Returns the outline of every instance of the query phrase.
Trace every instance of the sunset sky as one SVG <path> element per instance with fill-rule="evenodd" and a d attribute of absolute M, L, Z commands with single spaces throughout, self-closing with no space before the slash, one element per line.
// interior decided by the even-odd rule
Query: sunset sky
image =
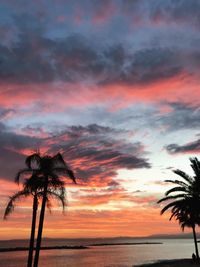
<path fill-rule="evenodd" d="M 189 158 L 200 154 L 200 1 L 196 0 L 39 0 L 0 0 L 0 172 L 0 214 L 2 218 L 8 197 L 21 188 L 13 182 L 16 172 L 24 166 L 25 157 L 36 149 L 53 154 L 59 152 L 63 153 L 65 160 L 74 171 L 77 178 L 77 185 L 73 185 L 67 178 L 68 206 L 64 216 L 56 202 L 51 214 L 47 211 L 45 219 L 44 237 L 77 237 L 140 236 L 163 233 L 180 233 L 178 223 L 168 221 L 168 215 L 159 216 L 160 208 L 156 202 L 170 186 L 162 182 L 167 178 L 177 178 L 171 170 L 179 168 L 191 174 Z M 0 220 L 0 239 L 25 238 L 29 236 L 31 221 L 31 199 L 23 199 L 7 221 Z"/>

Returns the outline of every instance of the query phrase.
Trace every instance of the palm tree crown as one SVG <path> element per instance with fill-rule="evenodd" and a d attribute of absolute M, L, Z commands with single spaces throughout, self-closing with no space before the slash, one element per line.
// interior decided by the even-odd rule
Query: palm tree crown
<path fill-rule="evenodd" d="M 76 182 L 75 177 L 73 173 L 68 167 L 61 154 L 59 153 L 58 153 L 54 156 L 45 155 L 43 156 L 38 152 L 27 157 L 25 162 L 27 167 L 27 168 L 20 170 L 17 174 L 15 178 L 15 180 L 18 184 L 20 179 L 21 175 L 33 174 L 38 177 L 44 179 L 48 177 L 48 183 L 52 183 L 55 181 L 61 179 L 58 177 L 63 176 L 68 176 L 75 184 Z"/>

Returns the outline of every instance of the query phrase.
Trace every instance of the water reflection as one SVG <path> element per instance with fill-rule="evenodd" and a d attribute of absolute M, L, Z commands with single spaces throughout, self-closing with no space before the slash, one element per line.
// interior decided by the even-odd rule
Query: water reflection
<path fill-rule="evenodd" d="M 129 267 L 134 265 L 148 262 L 152 262 L 156 259 L 188 258 L 192 256 L 193 250 L 193 240 L 161 240 L 165 243 L 162 245 L 139 245 L 137 246 L 133 245 L 111 246 L 91 247 L 90 249 L 80 250 L 57 250 L 41 251 L 41 255 L 40 262 L 39 266 L 46 267 L 91 267 L 89 266 L 98 267 Z M 8 252 L 6 253 L 0 253 L 0 265 L 8 267 L 26 267 L 27 252 Z"/>

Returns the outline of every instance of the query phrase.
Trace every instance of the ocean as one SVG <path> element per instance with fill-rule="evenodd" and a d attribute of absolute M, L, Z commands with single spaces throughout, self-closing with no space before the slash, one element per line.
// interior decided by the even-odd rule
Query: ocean
<path fill-rule="evenodd" d="M 155 261 L 159 260 L 179 258 L 190 258 L 194 250 L 193 239 L 139 239 L 127 239 L 119 240 L 122 242 L 162 242 L 162 244 L 127 245 L 92 246 L 88 249 L 76 250 L 41 250 L 39 267 L 131 267 L 139 264 L 155 262 Z M 0 267 L 26 267 L 27 251 L 23 251 L 21 252 L 0 252 Z M 91 240 L 71 242 L 66 243 L 66 241 L 62 240 L 53 244 L 51 241 L 47 241 L 44 245 L 66 245 L 70 244 L 86 245 L 91 243 Z M 103 243 L 107 242 L 106 238 L 101 240 L 95 239 L 92 244 L 99 243 Z M 8 241 L 5 246 L 5 242 L 0 242 L 0 247 L 7 247 L 11 243 Z M 119 242 L 116 238 L 112 243 Z"/>

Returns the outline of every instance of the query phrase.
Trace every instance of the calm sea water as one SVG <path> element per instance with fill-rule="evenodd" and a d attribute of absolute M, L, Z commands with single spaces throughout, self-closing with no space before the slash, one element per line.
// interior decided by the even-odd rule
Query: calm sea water
<path fill-rule="evenodd" d="M 163 242 L 163 244 L 151 245 L 126 245 L 108 246 L 92 247 L 88 249 L 80 250 L 59 250 L 41 251 L 41 255 L 39 265 L 41 267 L 111 267 L 128 267 L 133 266 L 138 264 L 154 262 L 155 260 L 179 258 L 190 258 L 194 250 L 193 240 L 189 239 L 155 240 L 149 240 L 139 240 L 139 242 Z M 5 267 L 26 267 L 27 252 L 5 252 L 0 254 L 0 266 Z M 132 242 L 136 242 L 136 240 L 132 240 Z M 131 242 L 129 238 L 128 242 Z"/>

